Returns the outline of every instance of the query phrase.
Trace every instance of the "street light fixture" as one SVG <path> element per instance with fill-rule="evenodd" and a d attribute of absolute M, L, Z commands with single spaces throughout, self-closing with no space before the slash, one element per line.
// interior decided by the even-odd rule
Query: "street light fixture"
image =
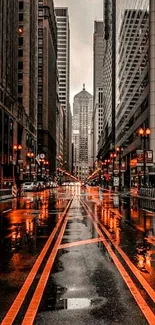
<path fill-rule="evenodd" d="M 19 197 L 20 195 L 21 183 L 19 177 L 20 179 L 20 167 L 18 163 L 18 161 L 20 157 L 20 152 L 22 149 L 22 145 L 20 144 L 17 144 L 13 145 L 14 152 L 16 153 L 16 163 L 13 169 L 13 179 L 15 176 L 15 181 L 17 189 L 17 193 Z"/>
<path fill-rule="evenodd" d="M 140 135 L 142 141 L 143 138 L 143 146 L 144 150 L 143 148 L 144 158 L 144 188 L 146 185 L 146 140 L 149 136 L 151 133 L 151 132 L 150 128 L 143 129 L 145 128 L 141 128 L 138 130 L 138 134 Z"/>
<path fill-rule="evenodd" d="M 27 152 L 27 157 L 29 160 L 30 161 L 29 166 L 30 173 L 29 174 L 30 182 L 31 180 L 32 173 L 31 170 L 31 159 L 35 158 L 34 157 L 34 153 L 32 152 Z"/>
<path fill-rule="evenodd" d="M 113 178 L 113 188 L 114 186 L 114 167 L 115 159 L 117 156 L 118 155 L 114 152 L 110 154 L 110 156 L 112 160 L 112 166 L 113 172 L 112 170 L 113 176 L 112 174 Z"/>
<path fill-rule="evenodd" d="M 122 187 L 121 171 L 121 162 L 122 158 L 123 148 L 121 147 L 117 147 L 116 150 L 118 154 L 119 158 L 119 191 L 121 191 Z"/>

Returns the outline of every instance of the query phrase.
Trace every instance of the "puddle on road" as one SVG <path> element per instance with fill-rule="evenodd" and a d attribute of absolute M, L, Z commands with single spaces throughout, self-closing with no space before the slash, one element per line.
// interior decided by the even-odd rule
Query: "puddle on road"
<path fill-rule="evenodd" d="M 53 301 L 53 298 L 48 304 L 48 309 L 53 310 L 60 310 L 65 309 L 72 310 L 81 309 L 85 309 L 99 307 L 102 305 L 106 304 L 107 300 L 106 298 L 102 297 L 97 297 L 95 298 L 67 298 L 63 299 L 61 298 L 55 301 Z"/>

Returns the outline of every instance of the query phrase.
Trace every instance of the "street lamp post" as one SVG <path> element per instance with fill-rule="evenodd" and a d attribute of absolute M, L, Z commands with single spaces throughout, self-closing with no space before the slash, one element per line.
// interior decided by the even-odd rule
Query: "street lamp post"
<path fill-rule="evenodd" d="M 29 176 L 30 182 L 32 177 L 31 164 L 31 159 L 35 158 L 34 157 L 34 153 L 32 152 L 27 152 L 27 157 L 29 160 Z"/>
<path fill-rule="evenodd" d="M 16 154 L 16 168 L 14 168 L 15 173 L 14 171 L 14 173 L 15 181 L 17 189 L 17 193 L 19 197 L 20 195 L 20 188 L 21 186 L 20 181 L 19 177 L 20 179 L 20 167 L 18 163 L 18 161 L 20 157 L 20 153 L 22 149 L 22 145 L 18 144 L 15 144 L 13 147 L 14 151 Z"/>
<path fill-rule="evenodd" d="M 48 174 L 48 167 L 49 163 L 46 159 L 43 163 L 44 163 L 45 168 L 46 180 L 49 175 Z"/>
<path fill-rule="evenodd" d="M 122 187 L 121 172 L 121 166 L 122 158 L 123 148 L 117 147 L 116 150 L 118 152 L 119 160 L 119 191 L 121 191 Z"/>
<path fill-rule="evenodd" d="M 151 132 L 152 131 L 148 128 L 145 129 L 141 128 L 140 128 L 138 132 L 141 138 L 141 141 L 143 138 L 143 145 L 144 161 L 144 188 L 146 185 L 146 140 L 149 136 Z"/>
<path fill-rule="evenodd" d="M 113 175 L 112 173 L 113 177 L 113 188 L 114 186 L 114 167 L 115 159 L 117 156 L 118 155 L 114 152 L 110 154 L 110 156 L 112 160 L 112 164 L 113 168 L 112 166 L 113 172 L 112 170 Z"/>

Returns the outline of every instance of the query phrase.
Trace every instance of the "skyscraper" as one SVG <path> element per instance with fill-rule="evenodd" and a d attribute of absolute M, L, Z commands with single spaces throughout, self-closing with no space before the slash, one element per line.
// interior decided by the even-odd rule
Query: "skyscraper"
<path fill-rule="evenodd" d="M 124 175 L 125 185 L 127 188 L 139 182 L 141 177 L 137 175 L 143 174 L 143 167 L 138 167 L 136 162 L 137 154 L 136 150 L 143 149 L 143 142 L 138 134 L 138 131 L 140 127 L 146 128 L 150 126 L 149 93 L 149 24 L 149 0 L 135 1 L 123 1 L 118 0 L 116 11 L 117 22 L 116 25 L 116 146 L 119 146 L 123 148 L 123 158 L 126 162 L 126 171 Z M 148 140 L 146 144 L 146 149 L 151 149 Z M 152 133 L 149 138 L 152 139 Z"/>
<path fill-rule="evenodd" d="M 18 117 L 17 112 L 18 112 L 17 97 L 18 82 L 17 77 L 18 45 L 18 0 L 14 1 L 11 0 L 0 5 L 0 188 L 3 188 L 3 178 L 13 178 L 13 160 L 14 156 L 13 147 L 14 141 L 17 141 L 17 121 Z M 7 185 L 8 186 L 7 182 L 5 179 L 6 184 L 5 189 Z M 23 113 L 22 109 L 20 113 Z"/>
<path fill-rule="evenodd" d="M 94 33 L 93 38 L 94 42 L 93 47 L 93 85 L 94 83 L 93 96 L 94 100 L 93 101 L 93 106 L 92 127 L 92 159 L 92 165 L 95 161 L 98 153 L 98 141 L 102 131 L 103 125 L 103 66 L 104 48 L 105 42 L 103 36 L 103 22 L 101 21 L 95 21 L 94 24 Z"/>
<path fill-rule="evenodd" d="M 20 106 L 23 106 L 27 115 L 27 131 L 26 133 L 23 127 L 23 123 L 19 123 L 17 133 L 18 131 L 17 139 L 18 137 L 17 143 L 22 145 L 22 151 L 26 159 L 26 164 L 24 164 L 25 178 L 31 178 L 30 171 L 30 162 L 27 154 L 30 150 L 35 157 L 36 152 L 37 128 L 37 92 L 38 60 L 37 56 L 38 52 L 38 46 L 37 42 L 38 38 L 38 1 L 36 0 L 29 2 L 25 0 L 21 1 L 19 0 L 18 33 L 18 101 Z M 32 161 L 34 163 L 34 157 Z"/>
<path fill-rule="evenodd" d="M 64 110 L 65 115 L 65 119 L 64 150 L 64 166 L 67 170 L 71 168 L 70 154 L 71 150 L 71 143 L 69 135 L 70 113 L 69 97 L 70 89 L 70 34 L 69 19 L 68 8 L 55 8 L 56 17 L 57 23 L 57 47 L 58 55 L 57 62 L 59 77 L 59 99 L 62 106 Z"/>
<path fill-rule="evenodd" d="M 79 177 L 80 179 L 85 180 L 89 172 L 89 167 L 91 163 L 91 123 L 93 111 L 93 96 L 85 90 L 85 83 L 83 86 L 83 90 L 76 95 L 74 96 L 73 111 L 73 141 L 74 145 L 73 164 L 73 168 L 75 176 Z"/>
<path fill-rule="evenodd" d="M 116 91 L 115 84 L 116 79 L 115 77 L 116 44 L 116 37 L 115 39 L 116 31 L 116 0 L 104 0 L 103 5 L 103 28 L 104 46 L 103 69 L 103 112 L 104 110 L 103 119 L 103 127 L 101 135 L 99 141 L 99 147 L 98 158 L 102 157 L 103 159 L 107 157 L 109 153 L 115 146 L 115 89 Z"/>
<path fill-rule="evenodd" d="M 56 164 L 56 121 L 57 99 L 57 36 L 56 23 L 53 0 L 39 0 L 38 17 L 38 153 L 45 153 L 45 159 L 47 159 L 49 163 L 50 172 L 53 174 L 55 172 Z"/>

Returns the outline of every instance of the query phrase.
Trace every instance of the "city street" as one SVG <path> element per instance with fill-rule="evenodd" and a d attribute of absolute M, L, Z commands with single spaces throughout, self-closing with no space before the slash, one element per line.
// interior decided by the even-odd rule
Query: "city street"
<path fill-rule="evenodd" d="M 131 199 L 126 195 L 119 200 L 118 194 L 106 191 L 100 191 L 98 187 L 63 186 L 58 188 L 36 193 L 27 192 L 22 199 L 14 199 L 0 203 L 1 218 L 0 229 L 0 285 L 1 289 L 0 302 L 0 321 L 2 325 L 11 324 L 78 324 L 151 324 L 155 324 L 155 238 L 154 234 L 155 228 L 155 215 L 153 211 L 138 208 L 138 201 L 136 197 Z"/>

